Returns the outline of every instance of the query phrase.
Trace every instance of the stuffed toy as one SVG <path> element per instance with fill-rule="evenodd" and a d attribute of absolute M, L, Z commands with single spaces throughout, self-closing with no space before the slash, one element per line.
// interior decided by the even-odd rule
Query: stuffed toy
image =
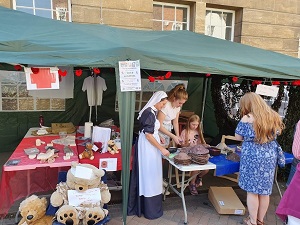
<path fill-rule="evenodd" d="M 47 202 L 46 198 L 40 198 L 36 195 L 32 195 L 21 202 L 19 208 L 20 213 L 22 217 L 22 218 L 18 224 L 19 225 L 52 225 L 53 220 L 53 216 L 49 216 L 45 215 L 47 206 Z"/>
<path fill-rule="evenodd" d="M 118 153 L 119 153 L 118 147 L 117 146 L 114 141 L 115 140 L 109 140 L 108 143 L 108 149 L 107 149 L 109 153 L 113 154 Z"/>
<path fill-rule="evenodd" d="M 103 205 L 109 202 L 111 198 L 111 195 L 108 188 L 106 184 L 101 181 L 101 177 L 105 175 L 104 170 L 98 168 L 92 165 L 88 164 L 80 164 L 73 162 L 70 169 L 68 170 L 67 175 L 66 182 L 61 182 L 57 185 L 56 190 L 50 197 L 50 202 L 52 206 L 56 207 L 60 207 L 56 214 L 57 221 L 64 224 L 68 224 L 67 221 L 72 221 L 74 225 L 76 225 L 83 221 L 83 224 L 95 224 L 99 221 L 103 219 L 108 213 L 108 211 L 103 209 Z M 78 192 L 83 192 L 89 189 L 93 189 L 98 187 L 100 192 L 101 198 L 101 202 L 97 203 L 88 203 L 77 207 L 69 205 L 68 190 L 75 190 Z M 75 176 L 78 166 L 88 169 L 92 170 L 92 176 L 88 179 L 81 178 Z"/>
<path fill-rule="evenodd" d="M 95 159 L 94 158 L 93 151 L 92 147 L 93 149 L 93 144 L 91 142 L 87 142 L 85 148 L 85 149 L 80 155 L 79 153 L 79 158 L 82 159 L 87 158 L 91 160 Z"/>

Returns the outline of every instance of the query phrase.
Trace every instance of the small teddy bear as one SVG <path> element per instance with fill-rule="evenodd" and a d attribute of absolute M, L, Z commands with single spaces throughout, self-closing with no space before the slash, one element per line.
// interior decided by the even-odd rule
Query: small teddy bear
<path fill-rule="evenodd" d="M 52 225 L 53 220 L 53 216 L 51 216 L 45 215 L 47 207 L 47 202 L 46 198 L 40 198 L 36 195 L 32 195 L 21 202 L 19 208 L 20 213 L 22 217 L 22 218 L 18 224 L 19 225 Z"/>
<path fill-rule="evenodd" d="M 92 147 L 93 149 L 93 144 L 91 142 L 87 142 L 85 148 L 85 149 L 80 155 L 79 153 L 79 158 L 82 159 L 87 158 L 91 160 L 95 159 L 94 158 L 93 150 Z"/>
<path fill-rule="evenodd" d="M 109 140 L 108 143 L 108 149 L 107 147 L 108 152 L 112 154 L 113 156 L 115 153 L 119 153 L 118 147 L 117 146 L 114 141 L 115 140 Z"/>

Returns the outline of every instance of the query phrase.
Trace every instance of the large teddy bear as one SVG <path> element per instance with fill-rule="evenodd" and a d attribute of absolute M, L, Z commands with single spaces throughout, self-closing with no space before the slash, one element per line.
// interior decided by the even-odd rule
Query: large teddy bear
<path fill-rule="evenodd" d="M 63 224 L 70 224 L 74 225 L 81 224 L 95 224 L 104 218 L 108 213 L 107 209 L 103 209 L 103 205 L 109 202 L 111 198 L 111 195 L 106 184 L 101 181 L 101 177 L 105 176 L 105 172 L 101 169 L 99 169 L 92 165 L 88 164 L 80 164 L 73 162 L 70 169 L 67 173 L 67 177 L 66 182 L 61 182 L 57 185 L 56 190 L 50 197 L 50 202 L 52 206 L 56 207 L 60 207 L 56 214 L 57 221 Z M 69 205 L 68 190 L 75 190 L 78 192 L 84 192 L 89 189 L 93 189 L 98 187 L 101 194 L 101 202 L 96 203 L 92 203 L 82 204 L 79 206 L 73 206 Z M 92 171 L 91 177 L 86 179 L 84 178 L 76 177 L 76 167 L 78 166 L 82 167 Z"/>
<path fill-rule="evenodd" d="M 46 198 L 40 198 L 36 195 L 32 195 L 21 202 L 19 208 L 20 213 L 22 217 L 22 218 L 18 224 L 19 225 L 52 225 L 53 217 L 54 216 L 49 216 L 45 215 L 47 206 L 47 202 Z"/>

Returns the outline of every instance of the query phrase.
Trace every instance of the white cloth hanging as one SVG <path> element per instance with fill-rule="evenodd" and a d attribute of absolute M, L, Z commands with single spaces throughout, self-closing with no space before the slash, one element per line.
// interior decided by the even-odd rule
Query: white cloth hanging
<path fill-rule="evenodd" d="M 91 106 L 99 106 L 102 104 L 103 92 L 107 90 L 106 82 L 105 81 L 102 77 L 98 76 L 96 78 L 96 86 L 94 83 L 94 77 L 90 76 L 86 78 L 85 79 L 83 83 L 82 90 L 83 91 L 87 91 L 88 105 Z M 96 92 L 95 90 L 96 87 Z M 96 101 L 97 99 L 97 103 Z"/>

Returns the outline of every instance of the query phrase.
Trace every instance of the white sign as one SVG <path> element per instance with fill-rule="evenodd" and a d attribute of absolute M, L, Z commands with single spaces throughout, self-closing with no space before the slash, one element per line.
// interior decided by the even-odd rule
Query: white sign
<path fill-rule="evenodd" d="M 279 88 L 275 86 L 271 86 L 260 84 L 258 84 L 255 93 L 259 94 L 260 95 L 268 96 L 273 97 L 277 97 L 277 96 L 279 89 Z"/>
<path fill-rule="evenodd" d="M 77 165 L 76 168 L 74 176 L 78 178 L 87 179 L 91 179 L 91 178 L 93 174 L 93 173 L 92 169 Z"/>
<path fill-rule="evenodd" d="M 79 192 L 76 190 L 68 190 L 68 195 L 69 205 L 75 206 L 76 207 L 95 204 L 96 205 L 100 203 L 101 201 L 101 195 L 100 188 L 92 188 L 94 189 L 89 189 L 83 192 Z"/>
<path fill-rule="evenodd" d="M 140 65 L 140 61 L 138 60 L 136 61 L 119 61 L 120 84 L 121 92 L 130 91 L 141 91 L 141 82 Z"/>
<path fill-rule="evenodd" d="M 99 164 L 99 168 L 102 169 L 106 170 L 107 171 L 117 171 L 117 158 L 100 158 Z"/>

